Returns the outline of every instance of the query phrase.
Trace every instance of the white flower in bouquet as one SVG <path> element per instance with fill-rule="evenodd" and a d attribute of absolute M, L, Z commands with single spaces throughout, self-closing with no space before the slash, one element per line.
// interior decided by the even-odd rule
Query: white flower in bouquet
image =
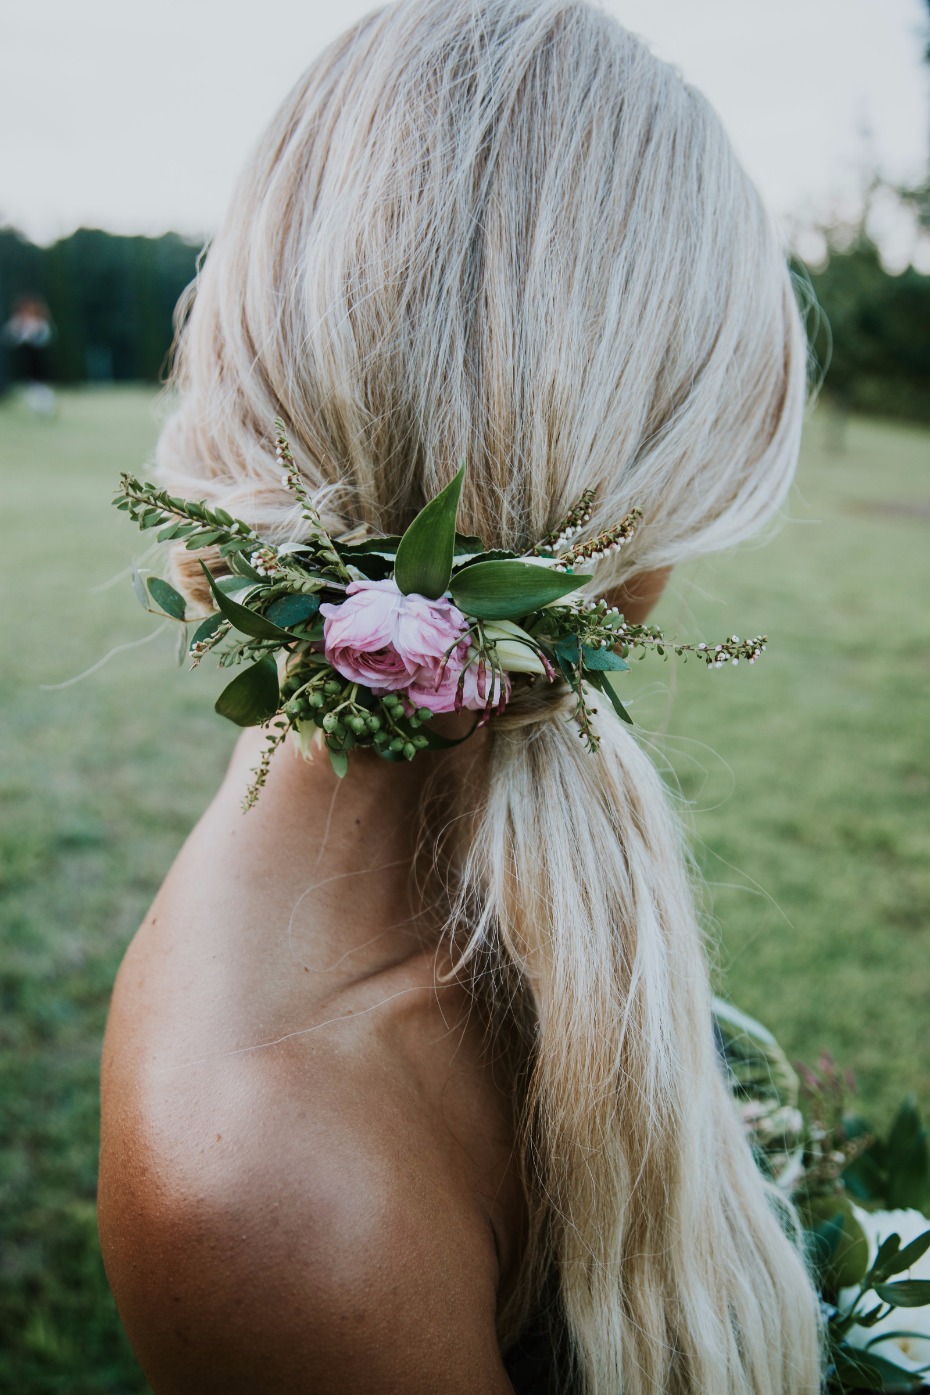
<path fill-rule="evenodd" d="M 909 1371 L 916 1371 L 930 1363 L 930 1306 L 916 1308 L 894 1308 L 872 1327 L 853 1326 L 845 1336 L 850 1345 L 865 1348 Z M 874 1262 L 880 1244 L 891 1234 L 899 1234 L 902 1248 L 930 1229 L 930 1220 L 915 1209 L 904 1209 L 868 1212 L 854 1205 L 853 1211 L 866 1236 L 869 1246 L 869 1265 Z M 894 1282 L 907 1278 L 930 1280 L 930 1251 L 926 1251 L 907 1272 L 894 1276 Z M 860 1311 L 867 1312 L 881 1301 L 873 1291 L 868 1290 L 859 1305 Z M 839 1305 L 842 1310 L 851 1305 L 857 1293 L 855 1287 L 840 1291 Z"/>

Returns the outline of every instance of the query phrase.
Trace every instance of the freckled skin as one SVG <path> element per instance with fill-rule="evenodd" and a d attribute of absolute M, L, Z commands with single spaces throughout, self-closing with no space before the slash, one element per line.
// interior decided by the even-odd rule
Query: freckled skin
<path fill-rule="evenodd" d="M 254 810 L 243 816 L 239 805 L 262 743 L 261 733 L 245 732 L 217 796 L 185 844 L 124 959 L 115 987 L 103 1053 L 99 1220 L 103 1257 L 123 1322 L 156 1395 L 382 1395 L 503 1395 L 512 1390 L 499 1353 L 495 1324 L 500 1299 L 519 1258 L 525 1207 L 514 1161 L 513 1115 L 503 1072 L 494 1065 L 484 1026 L 461 986 L 436 982 L 447 964 L 437 948 L 438 925 L 413 911 L 409 889 L 414 811 L 429 760 L 391 766 L 363 753 L 339 783 L 323 757 L 308 765 L 285 747 Z M 482 733 L 442 760 L 474 760 Z"/>

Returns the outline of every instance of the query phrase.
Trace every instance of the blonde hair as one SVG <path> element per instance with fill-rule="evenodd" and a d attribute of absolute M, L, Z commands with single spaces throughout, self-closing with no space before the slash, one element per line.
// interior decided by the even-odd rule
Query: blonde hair
<path fill-rule="evenodd" d="M 358 24 L 325 52 L 289 95 L 252 157 L 200 275 L 180 341 L 176 375 L 183 401 L 160 436 L 159 469 L 174 489 L 208 499 L 284 538 L 296 526 L 289 495 L 278 477 L 269 425 L 282 412 L 304 477 L 333 523 L 396 533 L 468 458 L 460 526 L 493 544 L 521 548 L 551 527 L 586 487 L 599 489 L 593 532 L 639 505 L 645 521 L 629 548 L 599 564 L 596 587 L 742 541 L 778 512 L 796 464 L 805 386 L 805 344 L 784 261 L 759 201 L 708 104 L 633 36 L 583 0 L 402 0 Z M 555 1277 L 579 1388 L 591 1395 L 803 1395 L 821 1385 L 817 1304 L 785 1207 L 755 1168 L 714 1049 L 709 981 L 679 827 L 660 778 L 627 729 L 603 715 L 600 754 L 589 757 L 557 703 L 516 706 L 495 723 L 481 780 L 451 794 L 465 837 L 450 855 L 449 930 L 473 970 L 474 990 L 525 1033 L 521 1144 L 533 1225 L 521 1282 L 501 1321 L 507 1341 Z"/>

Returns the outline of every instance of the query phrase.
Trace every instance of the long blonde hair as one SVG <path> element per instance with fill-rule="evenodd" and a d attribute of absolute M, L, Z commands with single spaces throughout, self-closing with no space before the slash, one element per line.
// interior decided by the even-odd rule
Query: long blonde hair
<path fill-rule="evenodd" d="M 599 489 L 593 532 L 639 505 L 645 521 L 629 548 L 599 564 L 596 588 L 751 537 L 778 511 L 795 469 L 805 389 L 805 344 L 784 261 L 757 197 L 708 104 L 638 40 L 583 0 L 401 0 L 353 27 L 312 66 L 281 107 L 250 161 L 185 310 L 175 375 L 183 400 L 159 440 L 159 469 L 174 489 L 209 499 L 285 538 L 295 525 L 290 496 L 280 481 L 268 424 L 281 412 L 306 482 L 334 523 L 397 532 L 468 458 L 460 525 L 492 544 L 521 548 L 549 529 L 586 487 Z M 450 861 L 449 928 L 475 972 L 475 992 L 527 1026 L 521 1141 L 532 1224 L 522 1281 L 501 1323 L 511 1334 L 554 1278 L 580 1389 L 591 1395 L 809 1395 L 820 1388 L 817 1304 L 785 1210 L 754 1166 L 714 1051 L 708 974 L 679 827 L 660 778 L 630 732 L 605 714 L 600 754 L 588 756 L 557 703 L 516 706 L 494 724 L 482 780 L 455 795 L 467 834 Z"/>

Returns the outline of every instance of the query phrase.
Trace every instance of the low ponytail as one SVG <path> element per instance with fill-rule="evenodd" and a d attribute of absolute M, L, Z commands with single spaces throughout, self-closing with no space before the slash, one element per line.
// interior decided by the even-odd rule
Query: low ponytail
<path fill-rule="evenodd" d="M 460 872 L 454 921 L 472 927 L 462 958 L 483 966 L 477 990 L 487 996 L 488 963 L 498 963 L 511 1019 L 514 969 L 525 999 L 516 1014 L 533 1022 L 522 1136 L 535 1242 L 527 1259 L 525 1305 L 538 1301 L 541 1277 L 552 1269 L 559 1275 L 561 1304 L 582 1389 L 593 1392 L 711 1392 L 715 1395 L 813 1395 L 820 1385 L 814 1297 L 788 1226 L 784 1203 L 763 1183 L 743 1133 L 714 1045 L 709 978 L 687 872 L 680 826 L 660 777 L 631 734 L 609 713 L 600 716 L 600 751 L 589 755 L 563 711 L 531 724 L 500 718 L 490 740 L 483 799 L 470 818 L 471 843 Z"/>
<path fill-rule="evenodd" d="M 399 534 L 467 459 L 458 526 L 493 547 L 524 553 L 591 490 L 591 536 L 638 507 L 644 516 L 630 544 L 598 563 L 592 592 L 753 537 L 778 514 L 796 467 L 805 395 L 806 346 L 783 257 L 760 201 L 707 102 L 635 38 L 587 0 L 399 0 L 357 24 L 315 61 L 282 105 L 248 165 L 199 277 L 174 369 L 181 400 L 159 439 L 158 472 L 174 493 L 208 498 L 281 542 L 298 526 L 274 456 L 271 421 L 282 414 L 307 491 L 347 528 Z M 516 699 L 492 725 L 456 811 L 450 934 L 512 1052 L 522 1118 L 524 1173 L 533 1222 L 522 1279 L 502 1323 L 514 1331 L 549 1283 L 557 1286 L 580 1389 L 588 1395 L 810 1395 L 819 1388 L 817 1298 L 792 1240 L 790 1215 L 754 1166 L 715 1056 L 708 979 L 680 829 L 659 777 L 631 734 L 604 710 L 599 754 L 585 752 L 556 688 Z"/>

